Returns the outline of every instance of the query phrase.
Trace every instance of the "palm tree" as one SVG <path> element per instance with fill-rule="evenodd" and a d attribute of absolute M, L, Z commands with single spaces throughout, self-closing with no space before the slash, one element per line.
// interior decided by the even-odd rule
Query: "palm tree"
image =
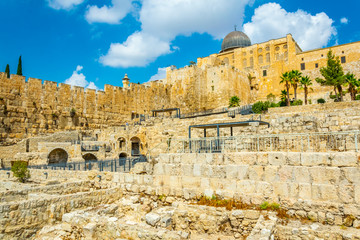
<path fill-rule="evenodd" d="M 294 96 L 296 102 L 297 99 L 297 90 L 298 84 L 300 81 L 302 73 L 297 70 L 292 70 L 290 73 L 291 84 L 294 89 Z"/>
<path fill-rule="evenodd" d="M 304 98 L 305 105 L 307 105 L 307 100 L 308 92 L 309 88 L 311 91 L 312 89 L 308 87 L 312 85 L 312 81 L 309 76 L 303 76 L 302 78 L 301 76 L 300 83 L 301 85 L 301 89 L 304 89 L 304 96 L 305 100 Z"/>
<path fill-rule="evenodd" d="M 282 84 L 283 82 L 285 85 L 287 95 L 286 102 L 287 106 L 290 106 L 290 100 L 289 93 L 291 81 L 290 77 L 290 72 L 286 72 L 282 74 L 280 83 Z"/>
<path fill-rule="evenodd" d="M 349 91 L 351 96 L 351 100 L 355 100 L 357 91 L 360 86 L 360 79 L 356 79 L 354 74 L 347 73 L 345 76 L 346 86 L 347 84 L 349 86 L 348 91 Z"/>

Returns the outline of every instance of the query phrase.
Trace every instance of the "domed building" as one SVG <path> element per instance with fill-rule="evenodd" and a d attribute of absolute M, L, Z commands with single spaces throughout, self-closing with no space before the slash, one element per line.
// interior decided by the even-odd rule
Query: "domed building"
<path fill-rule="evenodd" d="M 236 30 L 227 35 L 224 39 L 222 43 L 221 49 L 220 53 L 237 48 L 242 48 L 246 47 L 251 46 L 251 41 L 249 37 L 244 33 L 240 31 L 236 31 Z"/>

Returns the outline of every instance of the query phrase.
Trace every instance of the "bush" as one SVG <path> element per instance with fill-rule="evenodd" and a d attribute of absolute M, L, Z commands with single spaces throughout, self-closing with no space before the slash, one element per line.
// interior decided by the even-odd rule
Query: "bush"
<path fill-rule="evenodd" d="M 230 108 L 233 107 L 238 107 L 240 105 L 240 101 L 239 97 L 235 96 L 234 96 L 230 98 L 229 102 L 229 106 Z"/>
<path fill-rule="evenodd" d="M 14 176 L 21 182 L 23 183 L 27 181 L 30 177 L 30 173 L 27 167 L 27 163 L 23 161 L 16 161 L 11 168 L 11 172 L 12 171 Z"/>
<path fill-rule="evenodd" d="M 319 99 L 317 99 L 317 103 L 320 104 L 322 104 L 326 102 L 325 99 L 321 98 Z"/>
<path fill-rule="evenodd" d="M 262 210 L 266 210 L 269 206 L 269 203 L 265 201 L 266 202 L 264 202 L 260 205 L 260 209 Z"/>
<path fill-rule="evenodd" d="M 357 95 L 355 98 L 355 100 L 360 100 L 360 95 Z"/>
<path fill-rule="evenodd" d="M 308 100 L 308 104 L 312 104 L 312 100 L 310 100 L 312 99 Z"/>
<path fill-rule="evenodd" d="M 337 95 L 330 95 L 330 99 L 337 99 Z"/>
<path fill-rule="evenodd" d="M 70 116 L 73 117 L 75 116 L 76 112 L 76 111 L 73 107 L 70 111 Z"/>
<path fill-rule="evenodd" d="M 270 102 L 266 101 L 266 102 L 259 101 L 255 103 L 252 107 L 252 111 L 257 114 L 260 114 L 267 111 L 270 105 Z"/>
<path fill-rule="evenodd" d="M 276 100 L 276 96 L 273 94 L 271 93 L 266 96 L 267 97 L 267 101 L 274 102 Z"/>
<path fill-rule="evenodd" d="M 303 105 L 303 101 L 300 99 L 297 100 L 292 102 L 291 105 L 292 106 L 296 106 Z"/>

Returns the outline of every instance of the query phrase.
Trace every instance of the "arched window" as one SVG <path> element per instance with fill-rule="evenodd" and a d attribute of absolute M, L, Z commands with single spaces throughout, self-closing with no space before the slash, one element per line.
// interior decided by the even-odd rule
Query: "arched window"
<path fill-rule="evenodd" d="M 49 165 L 54 164 L 66 164 L 68 159 L 68 154 L 64 149 L 58 148 L 51 151 L 48 156 L 48 163 Z"/>
<path fill-rule="evenodd" d="M 247 59 L 243 59 L 243 67 L 246 68 L 247 66 Z"/>
<path fill-rule="evenodd" d="M 123 137 L 119 137 L 121 138 L 118 138 L 119 145 L 119 149 L 122 150 L 126 150 L 126 139 Z"/>
<path fill-rule="evenodd" d="M 260 55 L 259 54 L 258 59 L 259 64 L 263 64 L 263 55 Z"/>
<path fill-rule="evenodd" d="M 270 63 L 270 53 L 267 53 L 266 56 L 266 62 L 269 63 Z"/>
<path fill-rule="evenodd" d="M 119 158 L 122 159 L 127 157 L 127 153 L 123 152 L 119 154 Z"/>
<path fill-rule="evenodd" d="M 254 65 L 254 60 L 252 56 L 250 59 L 250 67 L 253 67 Z"/>

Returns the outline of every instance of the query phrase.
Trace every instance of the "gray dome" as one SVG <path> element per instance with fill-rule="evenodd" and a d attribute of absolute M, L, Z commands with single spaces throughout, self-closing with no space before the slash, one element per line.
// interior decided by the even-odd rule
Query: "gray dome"
<path fill-rule="evenodd" d="M 230 33 L 224 38 L 221 48 L 221 52 L 222 52 L 236 48 L 239 48 L 251 46 L 251 42 L 249 38 L 245 33 L 238 31 L 234 31 Z"/>

